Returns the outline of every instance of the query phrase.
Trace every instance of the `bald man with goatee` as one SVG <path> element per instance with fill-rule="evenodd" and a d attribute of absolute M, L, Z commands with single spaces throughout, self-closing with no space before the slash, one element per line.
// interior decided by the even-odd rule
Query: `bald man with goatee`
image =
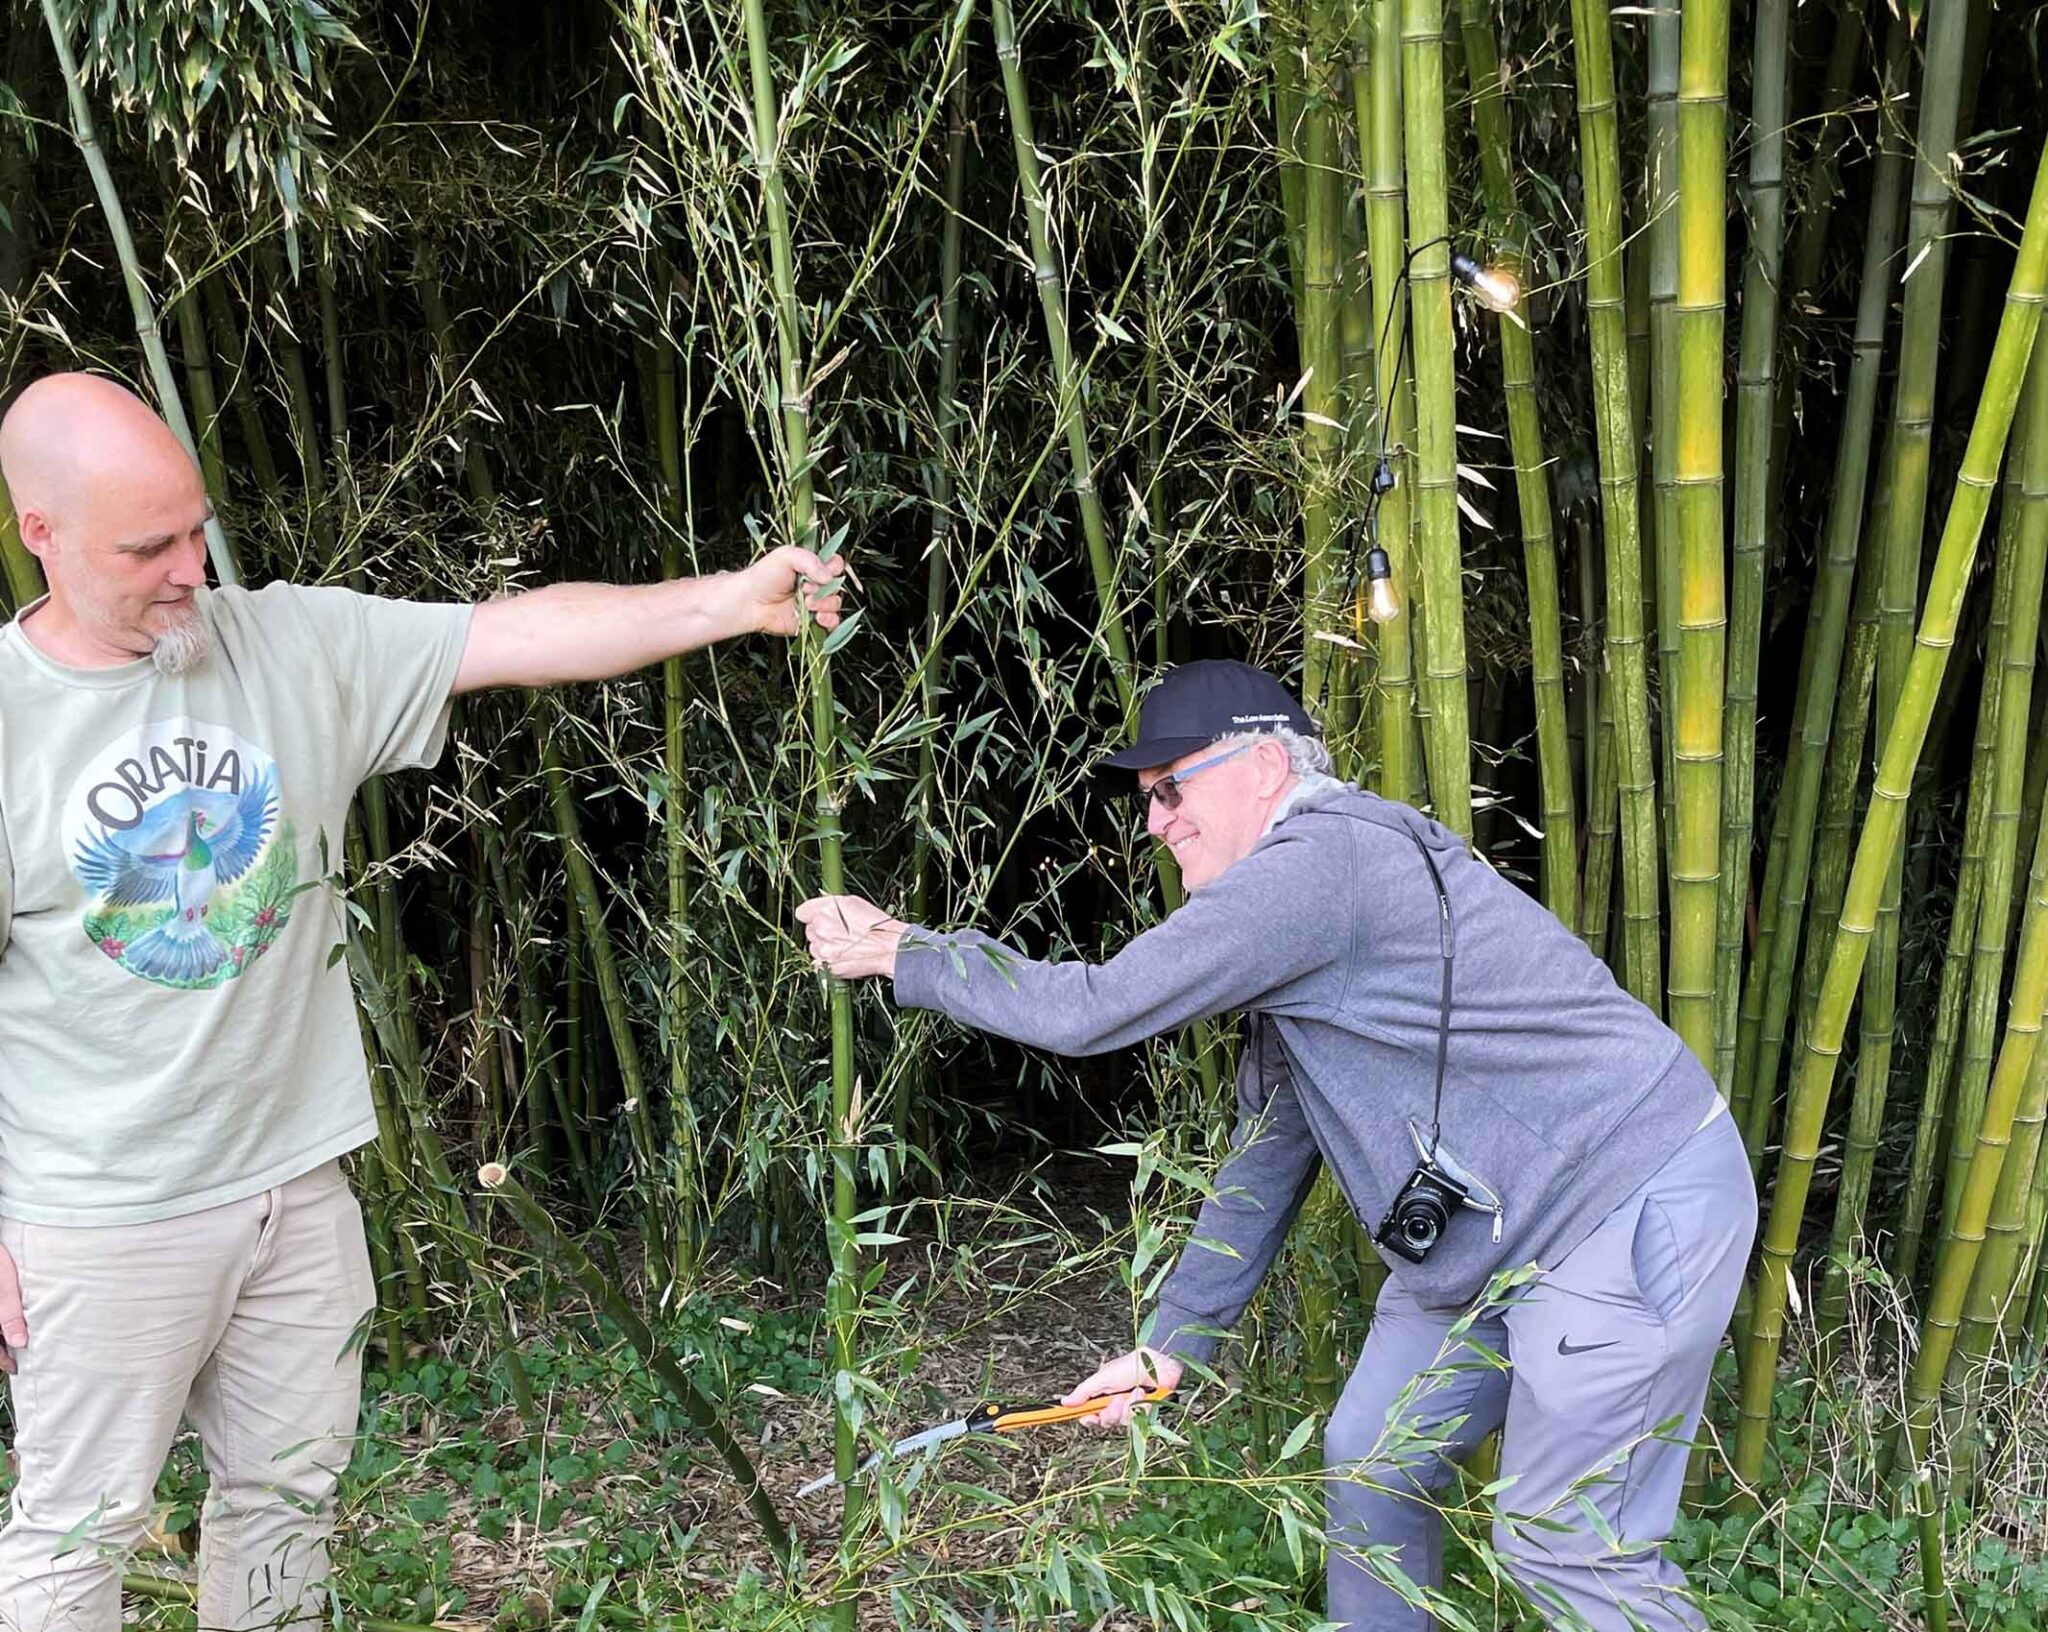
<path fill-rule="evenodd" d="M 782 547 L 736 573 L 639 586 L 563 584 L 475 606 L 383 600 L 335 587 L 208 588 L 205 533 L 211 509 L 195 463 L 154 411 L 113 380 L 65 373 L 29 385 L 0 422 L 0 461 L 26 548 L 41 562 L 50 591 L 0 628 L 0 1332 L 13 1395 L 19 1477 L 0 1544 L 0 1630 L 118 1632 L 121 1565 L 144 1533 L 156 1482 L 182 1414 L 200 1435 L 209 1474 L 200 1556 L 199 1625 L 214 1632 L 321 1620 L 337 1484 L 357 1427 L 361 1338 L 376 1297 L 360 1214 L 339 1163 L 376 1133 L 364 1057 L 340 945 L 344 918 L 328 886 L 353 794 L 367 777 L 435 763 L 454 694 L 606 678 L 742 633 L 793 635 L 806 615 L 837 624 L 839 562 Z"/>

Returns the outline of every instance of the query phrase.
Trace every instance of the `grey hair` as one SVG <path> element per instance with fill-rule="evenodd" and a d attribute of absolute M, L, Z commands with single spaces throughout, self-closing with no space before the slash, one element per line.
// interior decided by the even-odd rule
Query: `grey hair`
<path fill-rule="evenodd" d="M 1291 770 L 1301 777 L 1333 775 L 1334 762 L 1327 744 L 1320 738 L 1305 735 L 1289 727 L 1281 726 L 1269 730 L 1240 733 L 1224 740 L 1233 745 L 1250 745 L 1267 738 L 1276 741 L 1286 750 Z"/>

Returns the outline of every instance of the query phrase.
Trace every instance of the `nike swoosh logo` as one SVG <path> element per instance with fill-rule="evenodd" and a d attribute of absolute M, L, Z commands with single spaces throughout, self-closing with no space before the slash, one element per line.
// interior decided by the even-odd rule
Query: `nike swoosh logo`
<path fill-rule="evenodd" d="M 1615 1346 L 1619 1339 L 1601 1343 L 1577 1345 L 1571 1344 L 1567 1338 L 1561 1337 L 1557 1346 L 1557 1353 L 1562 1356 L 1571 1356 Z"/>

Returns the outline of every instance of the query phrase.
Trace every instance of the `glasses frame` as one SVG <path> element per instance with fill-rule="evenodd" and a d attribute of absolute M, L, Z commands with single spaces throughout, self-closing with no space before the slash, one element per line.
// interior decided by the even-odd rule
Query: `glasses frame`
<path fill-rule="evenodd" d="M 1149 786 L 1136 789 L 1136 797 L 1148 813 L 1155 800 L 1170 812 L 1179 809 L 1181 802 L 1181 787 L 1191 777 L 1248 751 L 1257 745 L 1253 743 L 1241 743 L 1236 746 L 1202 760 L 1177 772 L 1168 773 Z"/>

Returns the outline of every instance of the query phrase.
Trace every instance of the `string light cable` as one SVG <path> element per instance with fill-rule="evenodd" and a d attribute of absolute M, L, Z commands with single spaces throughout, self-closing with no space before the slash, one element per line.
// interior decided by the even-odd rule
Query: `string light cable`
<path fill-rule="evenodd" d="M 1367 613 L 1375 624 L 1385 624 L 1401 616 L 1401 600 L 1393 582 L 1390 558 L 1378 539 L 1378 515 L 1382 498 L 1397 485 L 1390 461 L 1390 403 L 1379 404 L 1379 447 L 1365 508 Z M 1512 317 L 1522 300 L 1520 279 L 1508 268 L 1485 264 L 1455 249 L 1449 260 L 1449 273 L 1486 309 Z M 1422 252 L 1451 242 L 1445 235 L 1411 247 L 1398 274 L 1375 354 L 1383 356 L 1403 286 L 1411 282 L 1412 263 Z M 1393 369 L 1388 376 L 1390 395 L 1397 387 L 1408 349 L 1411 325 L 1403 324 Z"/>

